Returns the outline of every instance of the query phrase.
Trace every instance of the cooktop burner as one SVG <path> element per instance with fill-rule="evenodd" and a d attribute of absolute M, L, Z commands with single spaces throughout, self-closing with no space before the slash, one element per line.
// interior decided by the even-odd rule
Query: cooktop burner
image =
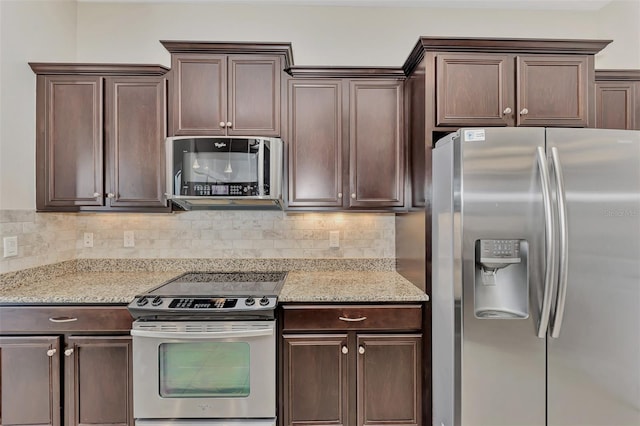
<path fill-rule="evenodd" d="M 129 304 L 128 309 L 134 318 L 158 319 L 162 317 L 174 318 L 178 316 L 187 318 L 209 316 L 215 319 L 233 316 L 242 316 L 273 317 L 279 293 L 286 277 L 286 272 L 189 272 L 175 278 L 138 296 Z"/>

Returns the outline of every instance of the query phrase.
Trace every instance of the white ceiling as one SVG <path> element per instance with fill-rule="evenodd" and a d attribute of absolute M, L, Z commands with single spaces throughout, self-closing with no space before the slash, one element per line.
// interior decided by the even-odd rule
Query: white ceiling
<path fill-rule="evenodd" d="M 485 9 L 517 9 L 540 10 L 598 10 L 614 0 L 492 0 L 488 1 L 480 0 L 75 0 L 79 2 L 89 3 L 93 2 L 108 3 L 199 3 L 243 5 L 278 5 L 301 6 L 339 6 L 362 7 L 411 7 L 444 8 Z M 620 1 L 638 1 L 636 0 L 616 0 Z"/>

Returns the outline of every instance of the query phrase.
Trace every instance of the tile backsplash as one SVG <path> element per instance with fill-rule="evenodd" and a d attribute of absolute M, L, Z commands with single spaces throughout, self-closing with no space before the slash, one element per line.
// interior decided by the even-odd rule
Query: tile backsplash
<path fill-rule="evenodd" d="M 18 235 L 19 256 L 10 258 L 0 258 L 0 273 L 71 259 L 114 258 L 335 258 L 373 259 L 378 258 L 395 258 L 395 214 L 347 213 L 302 213 L 290 214 L 280 211 L 195 211 L 170 214 L 112 213 L 38 213 L 20 210 L 2 210 L 0 214 L 0 237 Z M 329 231 L 339 231 L 339 248 L 329 247 Z M 124 247 L 124 231 L 133 231 L 135 247 Z M 93 248 L 83 247 L 84 232 L 93 233 Z"/>
<path fill-rule="evenodd" d="M 18 270 L 62 261 L 75 259 L 77 254 L 77 218 L 76 214 L 56 213 L 38 214 L 31 210 L 0 210 L 0 240 L 6 237 L 17 236 L 18 242 L 18 255 L 14 257 L 0 257 L 0 273 Z"/>

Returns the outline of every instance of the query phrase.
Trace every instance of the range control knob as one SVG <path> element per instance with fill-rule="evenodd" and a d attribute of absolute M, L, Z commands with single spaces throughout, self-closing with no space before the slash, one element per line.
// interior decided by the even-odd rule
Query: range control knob
<path fill-rule="evenodd" d="M 145 297 L 141 297 L 143 298 L 138 299 L 137 304 L 137 306 L 144 306 L 148 303 L 148 299 Z"/>
<path fill-rule="evenodd" d="M 247 299 L 246 297 L 245 304 L 247 306 L 253 306 L 255 303 L 255 299 L 252 297 L 248 297 Z"/>
<path fill-rule="evenodd" d="M 265 306 L 269 304 L 269 299 L 266 297 L 262 297 L 264 298 L 261 298 L 259 302 L 261 306 Z"/>
<path fill-rule="evenodd" d="M 159 296 L 155 297 L 151 302 L 152 306 L 156 306 L 161 305 L 163 301 L 161 297 Z"/>

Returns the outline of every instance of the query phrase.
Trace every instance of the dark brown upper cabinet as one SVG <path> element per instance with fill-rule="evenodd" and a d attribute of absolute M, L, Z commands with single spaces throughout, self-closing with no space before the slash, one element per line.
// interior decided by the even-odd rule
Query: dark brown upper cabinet
<path fill-rule="evenodd" d="M 606 129 L 615 129 L 640 130 L 640 70 L 596 70 L 596 127 Z"/>
<path fill-rule="evenodd" d="M 403 76 L 400 70 L 387 69 L 337 68 L 317 68 L 295 67 L 289 71 L 294 77 L 288 81 L 288 140 L 289 144 L 288 209 L 391 209 L 404 207 L 405 159 Z"/>
<path fill-rule="evenodd" d="M 163 45 L 171 52 L 172 61 L 170 104 L 170 121 L 169 134 L 174 135 L 262 136 L 281 136 L 281 87 L 284 76 L 283 70 L 292 64 L 291 44 L 265 43 L 230 43 L 162 41 Z"/>
<path fill-rule="evenodd" d="M 117 211 L 168 211 L 164 194 L 164 140 L 166 136 L 166 68 L 158 66 L 59 64 L 31 63 L 31 67 L 37 75 L 36 146 L 36 207 L 38 211 Z"/>
<path fill-rule="evenodd" d="M 448 53 L 436 55 L 436 126 L 556 126 L 585 127 L 589 125 L 590 100 L 589 91 L 591 74 L 588 55 L 542 55 L 538 56 L 502 55 L 463 53 Z"/>

